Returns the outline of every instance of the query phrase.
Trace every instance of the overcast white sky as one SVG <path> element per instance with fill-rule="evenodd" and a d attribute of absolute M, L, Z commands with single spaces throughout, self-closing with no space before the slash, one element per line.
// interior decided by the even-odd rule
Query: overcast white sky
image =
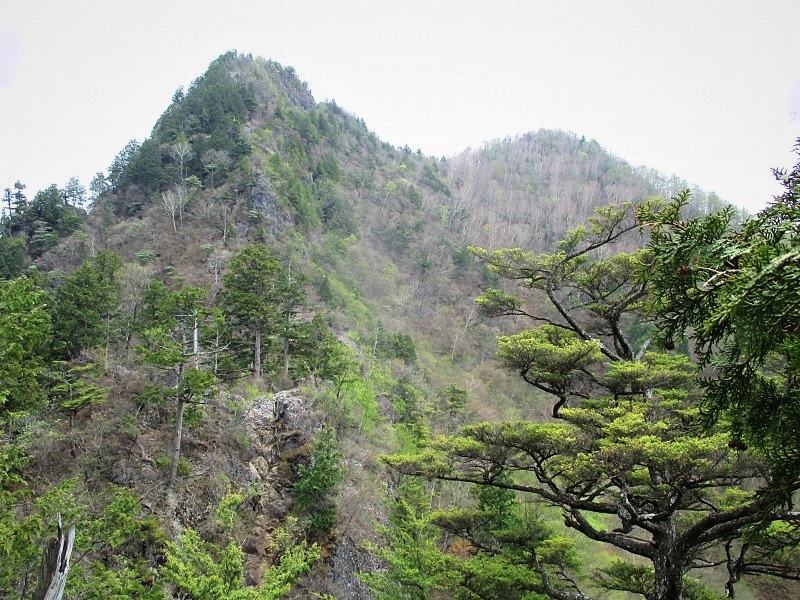
<path fill-rule="evenodd" d="M 187 86 L 220 54 L 232 48 L 293 66 L 319 101 L 331 99 L 358 116 L 385 141 L 438 156 L 454 154 L 482 142 L 545 127 L 570 131 L 595 139 L 609 151 L 635 165 L 643 164 L 683 178 L 754 212 L 780 191 L 769 169 L 797 163 L 792 148 L 800 133 L 800 0 L 664 0 L 534 1 L 343 0 L 217 1 L 5 0 L 0 18 L 0 190 L 21 179 L 30 196 L 50 183 L 62 185 L 74 174 L 87 186 L 94 172 L 105 169 L 129 139 L 145 139 L 179 85 Z"/>

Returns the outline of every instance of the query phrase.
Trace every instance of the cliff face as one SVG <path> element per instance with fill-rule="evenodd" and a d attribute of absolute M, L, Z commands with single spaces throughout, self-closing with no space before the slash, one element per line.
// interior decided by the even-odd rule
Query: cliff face
<path fill-rule="evenodd" d="M 323 414 L 312 409 L 299 390 L 295 389 L 258 397 L 244 416 L 243 422 L 252 455 L 247 464 L 252 484 L 259 490 L 258 495 L 251 498 L 249 507 L 254 513 L 255 526 L 242 546 L 251 557 L 248 563 L 251 579 L 256 583 L 264 557 L 269 555 L 276 525 L 284 519 L 291 509 L 291 488 L 298 464 L 307 459 L 307 445 L 321 430 Z M 337 598 L 356 600 L 369 600 L 373 597 L 356 575 L 361 572 L 372 572 L 382 567 L 379 561 L 363 547 L 365 538 L 374 538 L 374 528 L 378 523 L 386 520 L 379 498 L 374 497 L 362 484 L 365 466 L 357 459 L 345 459 L 346 474 L 344 483 L 337 498 L 338 526 L 334 535 L 328 541 L 328 558 L 325 565 L 320 565 L 306 579 L 305 585 L 310 589 L 330 594 Z"/>
<path fill-rule="evenodd" d="M 285 478 L 286 473 L 280 469 L 289 453 L 295 454 L 308 443 L 321 428 L 322 414 L 315 414 L 307 402 L 298 396 L 297 390 L 279 392 L 271 396 L 259 396 L 245 414 L 242 423 L 254 457 L 246 464 L 252 480 L 264 483 L 280 495 L 292 483 Z M 276 516 L 283 517 L 285 512 L 278 509 Z M 269 501 L 270 510 L 276 510 L 273 503 Z"/>

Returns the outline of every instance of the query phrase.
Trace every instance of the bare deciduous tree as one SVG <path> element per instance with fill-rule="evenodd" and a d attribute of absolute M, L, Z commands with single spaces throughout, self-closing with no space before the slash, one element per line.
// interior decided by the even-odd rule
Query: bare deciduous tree
<path fill-rule="evenodd" d="M 182 219 L 183 209 L 186 203 L 188 196 L 186 188 L 182 185 L 178 185 L 173 188 L 166 190 L 161 193 L 162 199 L 162 208 L 171 218 L 174 231 L 177 235 L 178 222 L 182 227 Z"/>
<path fill-rule="evenodd" d="M 183 139 L 181 139 L 168 146 L 168 151 L 171 158 L 178 163 L 180 171 L 180 181 L 183 185 L 185 183 L 187 174 L 185 168 L 185 163 L 192 153 L 191 146 L 187 140 Z"/>

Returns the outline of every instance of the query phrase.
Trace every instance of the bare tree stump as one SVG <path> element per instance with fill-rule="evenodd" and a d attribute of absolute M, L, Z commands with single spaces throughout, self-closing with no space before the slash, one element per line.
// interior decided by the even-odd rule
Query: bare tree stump
<path fill-rule="evenodd" d="M 75 535 L 75 526 L 71 525 L 65 533 L 60 513 L 57 515 L 58 531 L 57 537 L 49 540 L 44 550 L 38 578 L 37 587 L 33 595 L 33 600 L 61 600 L 63 595 L 69 569 L 69 562 L 73 547 Z"/>

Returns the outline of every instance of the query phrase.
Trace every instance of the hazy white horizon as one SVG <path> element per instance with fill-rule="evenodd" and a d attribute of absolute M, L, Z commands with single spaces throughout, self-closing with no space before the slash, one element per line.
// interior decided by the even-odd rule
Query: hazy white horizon
<path fill-rule="evenodd" d="M 366 0 L 277 2 L 266 0 L 135 2 L 29 0 L 9 6 L 0 19 L 0 189 L 22 180 L 29 196 L 53 182 L 61 186 L 73 175 L 87 185 L 95 171 L 104 171 L 129 139 L 144 140 L 180 85 L 188 87 L 218 55 L 232 49 L 272 59 L 292 68 L 308 83 L 317 101 L 335 99 L 340 106 L 361 118 L 384 141 L 435 156 L 449 156 L 491 140 L 545 128 L 566 130 L 597 140 L 605 149 L 634 165 L 643 165 L 680 177 L 753 212 L 782 190 L 771 174 L 772 167 L 792 167 L 798 160 L 791 150 L 800 133 L 800 2 L 783 0 L 754 3 L 743 0 L 652 2 L 625 0 L 539 2 L 502 0 L 490 2 L 412 0 L 394 4 Z"/>

